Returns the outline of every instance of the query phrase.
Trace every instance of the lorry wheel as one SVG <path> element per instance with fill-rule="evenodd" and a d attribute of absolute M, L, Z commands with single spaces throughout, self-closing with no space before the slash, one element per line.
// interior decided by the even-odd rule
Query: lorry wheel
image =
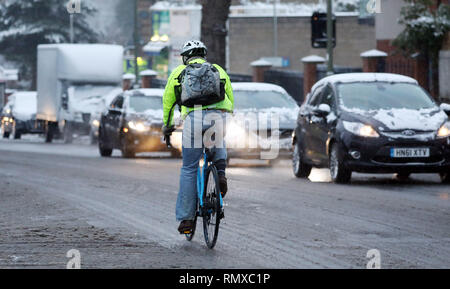
<path fill-rule="evenodd" d="M 20 139 L 21 137 L 21 132 L 16 130 L 16 126 L 14 124 L 13 129 L 13 138 L 16 139 Z"/>
<path fill-rule="evenodd" d="M 51 132 L 47 131 L 45 135 L 45 142 L 47 143 L 51 143 L 53 139 L 53 134 Z"/>
<path fill-rule="evenodd" d="M 53 126 L 49 123 L 46 123 L 45 126 L 45 142 L 47 143 L 51 143 L 53 139 L 54 135 L 54 130 Z"/>
<path fill-rule="evenodd" d="M 11 132 L 4 132 L 3 134 L 3 138 L 7 139 L 8 137 L 9 139 L 10 133 Z"/>

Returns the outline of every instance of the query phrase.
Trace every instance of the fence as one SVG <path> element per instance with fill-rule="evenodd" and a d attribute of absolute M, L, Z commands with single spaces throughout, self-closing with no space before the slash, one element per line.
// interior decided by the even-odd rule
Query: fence
<path fill-rule="evenodd" d="M 334 66 L 334 74 L 351 73 L 363 72 L 362 68 L 347 67 L 339 66 Z M 322 64 L 317 66 L 317 80 L 319 80 L 327 76 L 327 66 Z"/>
<path fill-rule="evenodd" d="M 284 88 L 294 99 L 297 103 L 302 104 L 304 96 L 303 95 L 303 72 L 293 71 L 269 70 L 264 73 L 264 82 L 275 84 L 280 86 Z"/>

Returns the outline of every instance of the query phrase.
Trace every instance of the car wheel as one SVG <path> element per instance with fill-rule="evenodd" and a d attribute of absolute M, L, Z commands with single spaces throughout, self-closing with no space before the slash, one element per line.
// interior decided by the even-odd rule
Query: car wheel
<path fill-rule="evenodd" d="M 104 140 L 102 136 L 101 130 L 99 130 L 99 136 L 98 143 L 100 155 L 103 157 L 110 157 L 112 154 L 113 149 L 109 147 L 106 146 L 106 142 Z"/>
<path fill-rule="evenodd" d="M 292 161 L 293 171 L 294 175 L 298 178 L 305 178 L 309 177 L 310 174 L 312 169 L 312 166 L 305 163 L 304 162 L 303 160 L 301 151 L 299 147 L 299 144 L 295 143 L 293 146 L 293 152 Z"/>
<path fill-rule="evenodd" d="M 4 132 L 3 134 L 3 138 L 7 139 L 8 137 L 9 139 L 10 133 L 11 132 Z"/>
<path fill-rule="evenodd" d="M 349 183 L 351 179 L 352 171 L 346 168 L 344 163 L 342 162 L 340 157 L 339 148 L 337 144 L 334 144 L 331 149 L 331 151 L 329 159 L 329 165 L 331 178 L 334 183 Z"/>
<path fill-rule="evenodd" d="M 441 172 L 443 173 L 440 173 L 441 182 L 445 184 L 450 184 L 450 173 L 445 172 Z"/>
<path fill-rule="evenodd" d="M 109 148 L 104 148 L 99 142 L 99 151 L 101 156 L 104 157 L 109 157 L 113 154 L 112 153 L 113 150 Z"/>

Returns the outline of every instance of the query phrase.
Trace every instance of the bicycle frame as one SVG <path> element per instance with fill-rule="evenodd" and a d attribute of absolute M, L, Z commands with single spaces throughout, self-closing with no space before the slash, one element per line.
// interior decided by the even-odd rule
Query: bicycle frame
<path fill-rule="evenodd" d="M 203 207 L 203 196 L 205 192 L 205 187 L 204 189 L 205 183 L 205 179 L 206 173 L 209 167 L 210 166 L 208 161 L 207 160 L 208 155 L 206 151 L 207 150 L 204 150 L 203 157 L 204 162 L 202 167 L 199 166 L 197 176 L 197 188 L 198 198 L 200 213 L 202 213 L 201 210 Z M 223 202 L 221 194 L 219 192 L 220 206 L 223 207 Z"/>

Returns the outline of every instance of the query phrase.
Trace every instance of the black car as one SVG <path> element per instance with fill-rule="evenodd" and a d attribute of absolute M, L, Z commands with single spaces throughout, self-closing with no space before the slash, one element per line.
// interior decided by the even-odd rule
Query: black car
<path fill-rule="evenodd" d="M 324 78 L 314 85 L 305 102 L 301 107 L 297 121 L 297 126 L 293 135 L 293 173 L 300 178 L 308 177 L 312 167 L 329 167 L 332 180 L 338 183 L 349 183 L 353 171 L 367 173 L 397 173 L 399 177 L 407 178 L 411 173 L 439 173 L 443 182 L 448 183 L 450 179 L 450 124 L 445 105 L 438 106 L 430 96 L 411 78 L 394 74 L 374 73 L 353 73 L 335 75 Z"/>
<path fill-rule="evenodd" d="M 163 89 L 137 89 L 124 92 L 115 97 L 109 106 L 108 110 L 101 114 L 99 129 L 99 149 L 101 156 L 111 156 L 113 149 L 120 149 L 123 156 L 128 158 L 135 157 L 135 154 L 140 152 L 163 151 L 167 151 L 166 145 L 162 138 L 163 115 L 162 106 L 162 101 Z M 179 152 L 173 148 L 172 155 L 177 155 Z"/>

